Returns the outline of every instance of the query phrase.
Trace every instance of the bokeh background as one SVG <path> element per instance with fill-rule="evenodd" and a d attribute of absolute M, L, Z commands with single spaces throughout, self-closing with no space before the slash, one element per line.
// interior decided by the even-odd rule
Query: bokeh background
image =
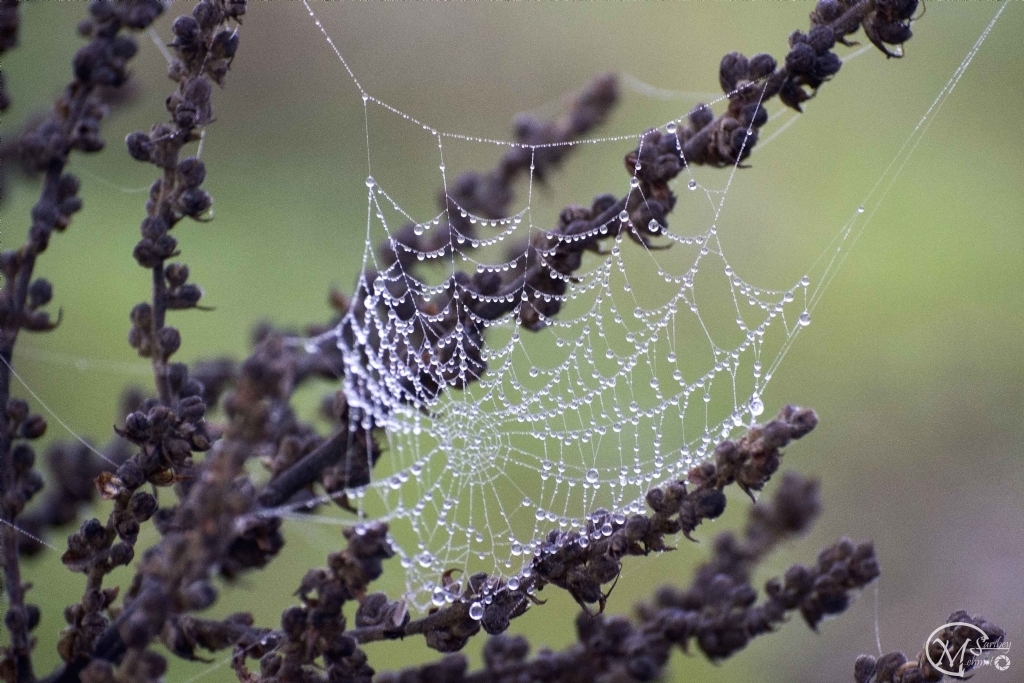
<path fill-rule="evenodd" d="M 876 624 L 884 648 L 916 653 L 926 635 L 962 606 L 1006 627 L 1011 642 L 1024 633 L 1024 362 L 1024 160 L 1019 123 L 1024 104 L 1024 5 L 1012 2 L 896 181 L 763 397 L 769 413 L 788 401 L 817 408 L 822 423 L 810 437 L 789 448 L 783 465 L 821 478 L 826 511 L 813 533 L 772 557 L 762 571 L 762 581 L 843 535 L 874 539 L 884 568 L 876 593 L 870 589 L 843 615 L 811 633 L 798 619 L 719 666 L 679 654 L 669 680 L 850 680 L 855 656 L 875 650 Z M 350 290 L 359 269 L 366 222 L 366 158 L 362 103 L 348 76 L 299 2 L 253 2 L 241 28 L 241 45 L 203 149 L 217 217 L 209 224 L 181 224 L 175 235 L 212 312 L 172 315 L 184 338 L 182 359 L 245 354 L 255 320 L 296 326 L 327 318 L 326 293 L 331 284 Z M 598 135 L 636 134 L 685 113 L 696 101 L 684 93 L 717 93 L 717 63 L 726 51 L 784 53 L 789 32 L 806 28 L 811 2 L 359 3 L 316 4 L 327 30 L 370 93 L 444 130 L 505 140 L 515 112 L 557 113 L 561 99 L 599 73 L 613 70 L 673 92 L 668 100 L 627 89 L 615 117 Z M 1000 6 L 995 2 L 930 2 L 903 60 L 887 60 L 873 49 L 850 62 L 782 135 L 754 154 L 731 188 L 720 231 L 733 260 L 764 285 L 793 283 L 857 208 Z M 162 56 L 145 38 L 133 66 L 138 97 L 104 122 L 108 150 L 71 163 L 83 179 L 85 208 L 41 260 L 37 273 L 52 278 L 65 321 L 56 333 L 19 340 L 15 364 L 28 383 L 71 428 L 103 444 L 110 434 L 119 394 L 127 382 L 149 387 L 148 367 L 126 345 L 129 309 L 148 296 L 148 276 L 130 257 L 153 168 L 130 160 L 119 140 L 166 117 L 161 104 L 170 90 Z M 27 2 L 20 45 L 2 63 L 15 104 L 2 121 L 5 138 L 28 116 L 45 110 L 67 80 L 85 2 Z M 288 526 L 288 549 L 267 569 L 224 589 L 211 615 L 251 609 L 261 624 L 275 624 L 304 571 L 341 546 L 337 527 Z M 431 211 L 439 182 L 435 153 L 414 130 L 374 135 L 370 145 L 377 178 L 403 191 L 402 202 L 416 211 Z M 559 206 L 624 186 L 621 158 L 632 142 L 582 148 L 535 200 L 536 215 L 554 217 Z M 84 580 L 63 570 L 57 552 L 47 552 L 24 567 L 45 617 L 38 631 L 38 671 L 53 667 L 63 605 L 79 599 Z M 663 582 L 685 583 L 707 547 L 682 541 L 679 551 L 627 563 L 607 609 L 622 613 Z M 561 647 L 572 641 L 575 605 L 565 594 L 549 588 L 547 605 L 533 609 L 511 627 L 539 646 Z M 0 240 L 6 249 L 21 243 L 37 184 L 15 180 L 0 212 Z M 367 648 L 378 671 L 421 662 L 435 656 L 415 640 Z M 453 144 L 448 173 L 489 167 L 500 147 Z M 221 667 L 174 662 L 167 681 L 233 681 L 221 657 Z M 735 492 L 725 518 L 698 530 L 701 540 L 740 522 L 748 504 Z M 1004 673 L 983 669 L 978 681 L 1022 680 L 1023 661 Z M 403 589 L 397 561 L 380 585 L 394 595 Z M 188 6 L 177 2 L 156 28 L 166 41 L 171 19 Z M 47 439 L 69 438 L 52 419 Z M 701 175 L 709 185 L 725 183 L 721 172 Z M 467 651 L 478 662 L 481 637 Z"/>

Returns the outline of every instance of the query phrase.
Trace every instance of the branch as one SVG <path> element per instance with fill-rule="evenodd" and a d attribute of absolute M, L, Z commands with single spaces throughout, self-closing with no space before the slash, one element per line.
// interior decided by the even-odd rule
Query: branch
<path fill-rule="evenodd" d="M 173 23 L 175 59 L 170 66 L 170 76 L 179 86 L 165 103 L 173 121 L 154 126 L 150 134 L 132 133 L 126 140 L 130 154 L 138 160 L 150 161 L 163 170 L 163 177 L 153 185 L 140 240 L 133 253 L 138 263 L 152 271 L 153 303 L 134 307 L 129 342 L 144 356 L 152 357 L 159 401 L 148 399 L 127 416 L 119 435 L 139 447 L 139 451 L 119 465 L 115 473 L 104 472 L 95 480 L 102 496 L 115 502 L 105 525 L 97 519 L 88 520 L 68 540 L 68 549 L 61 559 L 70 570 L 87 574 L 86 588 L 81 602 L 64 611 L 68 624 L 57 647 L 67 665 L 61 675 L 74 678 L 92 657 L 94 649 L 124 652 L 124 644 L 111 636 L 107 614 L 118 594 L 118 589 L 103 589 L 103 578 L 119 566 L 131 564 L 140 528 L 157 510 L 157 500 L 151 493 L 137 490 L 148 482 L 159 487 L 181 482 L 184 488 L 195 475 L 192 452 L 209 450 L 215 437 L 206 427 L 202 385 L 188 377 L 187 367 L 167 362 L 180 345 L 180 333 L 164 324 L 166 310 L 196 307 L 202 290 L 187 281 L 189 274 L 185 264 L 164 265 L 165 259 L 175 254 L 176 242 L 167 232 L 184 217 L 202 218 L 213 202 L 200 186 L 205 178 L 205 167 L 196 157 L 177 161 L 183 146 L 199 139 L 198 130 L 214 119 L 210 99 L 213 81 L 221 84 L 238 47 L 238 35 L 226 26 L 244 14 L 245 5 L 231 0 L 205 0 Z M 104 36 L 103 17 L 126 6 L 94 3 L 93 22 L 84 29 Z M 147 630 L 135 631 L 133 644 L 143 649 L 148 642 Z"/>
<path fill-rule="evenodd" d="M 529 643 L 523 636 L 495 636 L 484 646 L 485 669 L 469 674 L 464 656 L 449 656 L 435 664 L 377 677 L 381 683 L 423 683 L 440 680 L 450 683 L 510 683 L 521 680 L 554 683 L 601 680 L 650 681 L 660 677 L 675 647 L 687 652 L 694 641 L 709 659 L 719 662 L 741 650 L 754 638 L 774 631 L 792 611 L 839 613 L 845 609 L 851 595 L 878 577 L 878 566 L 870 542 L 856 546 L 846 538 L 821 552 L 813 568 L 797 564 L 787 570 L 784 578 L 771 578 L 766 584 L 767 599 L 757 604 L 757 592 L 750 582 L 751 571 L 776 545 L 807 530 L 820 510 L 817 484 L 788 472 L 771 502 L 757 504 L 751 509 L 743 541 L 726 532 L 716 538 L 711 559 L 699 568 L 689 589 L 663 587 L 649 604 L 639 605 L 637 621 L 582 612 L 576 620 L 578 643 L 560 652 L 542 651 L 530 660 Z"/>
<path fill-rule="evenodd" d="M 228 28 L 230 22 L 240 20 L 245 4 L 226 0 L 208 0 L 199 4 L 192 13 L 179 16 L 172 25 L 175 59 L 170 66 L 169 75 L 179 85 L 165 102 L 172 121 L 154 125 L 148 134 L 138 131 L 125 139 L 129 152 L 135 160 L 151 163 L 162 170 L 163 176 L 152 185 L 146 206 L 147 216 L 141 223 L 141 240 L 136 244 L 133 254 L 140 266 L 151 270 L 152 300 L 135 306 L 131 314 L 132 326 L 128 340 L 142 357 L 151 357 L 158 396 L 162 404 L 172 408 L 182 394 L 182 386 L 176 386 L 167 360 L 179 349 L 181 338 L 178 329 L 165 325 L 167 310 L 196 308 L 203 291 L 189 280 L 189 268 L 181 263 L 164 264 L 166 260 L 178 254 L 177 241 L 169 232 L 186 216 L 198 221 L 208 221 L 213 199 L 201 186 L 206 176 L 205 164 L 197 157 L 179 158 L 184 146 L 201 138 L 201 131 L 215 119 L 211 103 L 212 83 L 222 84 L 239 45 L 237 28 Z"/>
<path fill-rule="evenodd" d="M 73 65 L 74 76 L 48 117 L 21 137 L 21 160 L 30 170 L 44 173 L 40 198 L 32 210 L 32 223 L 24 246 L 0 253 L 0 270 L 5 278 L 0 297 L 0 484 L 0 547 L 9 606 L 4 620 L 10 630 L 10 645 L 1 652 L 0 673 L 8 680 L 35 681 L 30 658 L 33 642 L 28 634 L 38 621 L 38 609 L 23 602 L 26 586 L 22 584 L 19 566 L 19 535 L 15 520 L 30 498 L 42 488 L 42 477 L 32 468 L 35 453 L 26 444 L 13 445 L 15 438 L 36 439 L 45 431 L 46 423 L 41 416 L 27 414 L 27 403 L 10 397 L 11 364 L 16 340 L 20 331 L 42 332 L 54 329 L 58 325 L 43 308 L 52 298 L 52 286 L 45 279 L 32 280 L 36 259 L 47 247 L 54 231 L 63 231 L 83 204 L 77 196 L 79 185 L 77 178 L 63 172 L 71 151 L 96 152 L 104 146 L 98 130 L 107 110 L 96 93 L 104 87 L 121 87 L 127 79 L 127 63 L 138 50 L 133 39 L 119 34 L 123 28 L 139 30 L 148 26 L 163 10 L 158 0 L 145 0 L 132 4 L 94 3 L 91 7 L 92 21 L 86 34 L 93 40 L 75 54 Z M 15 7 L 5 2 L 0 10 L 0 52 L 14 45 L 18 20 Z M 0 90 L 0 105 L 7 106 L 7 95 Z"/>

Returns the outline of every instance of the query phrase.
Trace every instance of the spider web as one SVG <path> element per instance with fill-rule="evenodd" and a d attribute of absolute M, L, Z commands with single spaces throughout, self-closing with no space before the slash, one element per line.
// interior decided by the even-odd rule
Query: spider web
<path fill-rule="evenodd" d="M 688 167 L 679 175 L 677 204 L 669 221 L 635 225 L 625 211 L 579 235 L 556 234 L 534 200 L 535 166 L 532 160 L 518 208 L 501 217 L 478 215 L 454 202 L 428 215 L 403 206 L 393 182 L 366 177 L 367 208 L 363 263 L 352 308 L 331 337 L 345 357 L 344 393 L 351 410 L 351 428 L 381 434 L 387 445 L 368 485 L 343 492 L 364 520 L 386 520 L 407 578 L 407 600 L 421 609 L 459 599 L 460 581 L 442 582 L 444 572 L 462 577 L 481 570 L 515 588 L 551 530 L 584 530 L 599 510 L 614 523 L 646 508 L 642 496 L 653 486 L 685 477 L 686 470 L 708 457 L 716 444 L 756 420 L 764 411 L 762 394 L 797 335 L 811 323 L 811 312 L 866 224 L 998 18 L 997 14 L 869 193 L 802 277 L 781 287 L 758 286 L 731 264 L 721 238 L 723 211 L 737 168 L 718 175 L 719 187 L 703 185 Z M 447 191 L 453 177 L 445 161 L 455 146 L 473 144 L 525 149 L 533 158 L 547 148 L 448 132 L 390 105 L 364 88 L 308 2 L 308 13 L 362 97 L 369 169 L 373 169 L 372 131 L 385 120 L 436 145 L 438 182 Z M 534 264 L 553 257 L 561 240 L 582 240 L 601 235 L 603 251 L 588 253 L 570 278 L 549 267 L 550 278 L 562 278 L 564 286 L 540 290 L 522 279 L 534 243 Z M 648 133 L 557 143 L 564 146 L 644 144 Z M 410 224 L 417 236 L 441 235 L 428 250 L 409 245 L 399 232 Z M 480 273 L 496 276 L 504 286 L 486 295 L 467 277 Z M 625 176 L 617 196 L 643 192 L 641 182 Z M 488 303 L 510 310 L 492 320 L 474 312 Z M 381 260 L 380 244 L 405 257 Z M 672 135 L 683 117 L 658 127 Z M 591 536 L 613 533 L 609 522 Z M 577 543 L 585 546 L 592 540 L 583 532 Z M 272 513 L 286 515 L 294 510 L 283 506 Z M 475 229 L 460 233 L 467 220 Z"/>
<path fill-rule="evenodd" d="M 522 307 L 554 297 L 527 287 L 510 288 L 512 311 L 486 324 L 482 346 L 459 328 L 429 339 L 420 332 L 449 314 L 467 315 L 460 297 L 441 308 L 405 313 L 412 298 L 437 301 L 454 291 L 473 303 L 488 298 L 465 287 L 455 273 L 492 272 L 507 282 L 523 270 L 522 245 L 534 237 L 551 235 L 552 220 L 535 196 L 538 179 L 531 164 L 516 208 L 500 218 L 458 214 L 476 228 L 472 235 L 455 232 L 435 250 L 410 251 L 414 269 L 379 260 L 380 244 L 403 250 L 397 234 L 408 223 L 426 237 L 459 222 L 447 211 L 425 213 L 400 200 L 401 184 L 380 173 L 365 180 L 367 205 L 360 301 L 333 334 L 348 361 L 344 392 L 353 409 L 355 429 L 373 430 L 387 441 L 369 486 L 343 492 L 365 521 L 386 520 L 407 578 L 407 600 L 421 609 L 458 599 L 459 581 L 442 585 L 441 574 L 453 568 L 458 578 L 480 570 L 515 586 L 550 530 L 584 529 L 591 513 L 603 508 L 613 522 L 644 508 L 643 494 L 657 484 L 682 478 L 689 467 L 707 457 L 717 443 L 757 419 L 765 409 L 761 396 L 855 242 L 1005 8 L 1004 3 L 903 143 L 859 207 L 855 207 L 818 258 L 782 288 L 749 282 L 722 245 L 735 226 L 723 216 L 737 168 L 706 176 L 685 168 L 674 188 L 680 197 L 666 225 L 635 225 L 616 216 L 593 229 L 604 237 L 604 253 L 588 253 L 559 299 L 562 308 L 537 331 L 523 327 Z M 446 189 L 464 167 L 451 161 L 465 148 L 525 149 L 533 156 L 548 148 L 449 132 L 389 105 L 364 88 L 308 4 L 311 17 L 363 99 L 368 168 L 374 168 L 372 137 L 387 125 L 402 127 L 436 150 L 436 184 Z M 631 145 L 645 145 L 646 132 L 559 143 L 567 147 L 608 148 L 619 154 Z M 148 374 L 148 369 L 129 364 L 91 367 L 87 359 L 36 354 L 42 361 L 89 369 Z M 653 99 L 689 99 L 692 94 L 658 90 L 627 74 L 622 84 Z M 299 520 L 352 524 L 353 518 L 316 517 L 287 506 L 267 512 Z M 642 190 L 625 174 L 620 185 L 599 188 L 622 196 Z M 464 350 L 483 346 L 484 373 Z M 792 118 L 756 146 L 759 151 L 797 119 Z M 682 116 L 657 127 L 668 134 Z M 421 377 L 431 377 L 441 391 L 423 385 Z"/>

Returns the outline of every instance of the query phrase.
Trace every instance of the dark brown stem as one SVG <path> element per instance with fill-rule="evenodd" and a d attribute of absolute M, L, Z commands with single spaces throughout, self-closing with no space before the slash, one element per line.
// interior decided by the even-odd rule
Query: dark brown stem
<path fill-rule="evenodd" d="M 152 362 L 155 384 L 160 402 L 167 406 L 171 405 L 173 399 L 168 381 L 166 356 L 159 342 L 160 332 L 164 326 L 166 314 L 166 283 L 164 275 L 164 261 L 162 261 L 152 269 L 152 303 L 153 311 L 151 332 L 155 347 L 152 356 Z"/>
<path fill-rule="evenodd" d="M 274 507 L 284 504 L 299 491 L 317 481 L 324 469 L 338 463 L 346 453 L 346 447 L 351 433 L 346 429 L 337 432 L 283 473 L 270 481 L 260 494 L 260 504 L 266 507 Z"/>
<path fill-rule="evenodd" d="M 10 455 L 12 438 L 5 413 L 0 418 L 0 507 L 2 522 L 0 526 L 0 546 L 4 571 L 4 583 L 8 597 L 7 626 L 9 630 L 10 648 L 16 667 L 16 680 L 30 682 L 35 680 L 31 659 L 31 643 L 25 611 L 25 593 L 20 574 L 18 531 L 15 527 L 19 507 L 8 501 L 7 493 L 13 490 L 16 485 L 16 477 Z M 0 370 L 0 408 L 8 404 L 10 375 L 8 365 L 12 360 L 13 338 L 0 352 L 4 362 Z"/>
<path fill-rule="evenodd" d="M 10 632 L 10 650 L 15 660 L 17 681 L 29 683 L 35 680 L 31 660 L 32 642 L 29 632 L 30 625 L 24 599 L 25 593 L 20 574 L 17 517 L 26 501 L 17 499 L 18 478 L 11 455 L 14 436 L 11 432 L 7 408 L 10 397 L 11 365 L 15 344 L 20 330 L 26 326 L 33 331 L 44 331 L 29 324 L 27 304 L 37 256 L 46 249 L 59 217 L 56 211 L 45 217 L 42 212 L 59 204 L 61 177 L 71 149 L 69 145 L 47 162 L 39 199 L 33 211 L 36 220 L 29 230 L 27 242 L 14 254 L 17 270 L 13 279 L 6 272 L 4 286 L 0 298 L 7 309 L 0 335 L 0 355 L 4 359 L 0 371 L 0 513 L 2 520 L 0 531 L 6 590 L 9 602 L 5 621 Z M 64 105 L 70 110 L 61 121 L 61 134 L 65 140 L 71 139 L 75 126 L 81 122 L 97 87 L 94 82 L 78 82 L 69 87 L 74 94 L 72 100 Z"/>
<path fill-rule="evenodd" d="M 136 52 L 135 42 L 119 33 L 124 28 L 145 29 L 163 10 L 157 2 L 142 0 L 132 5 L 92 6 L 93 18 L 82 24 L 82 31 L 93 39 L 74 55 L 74 77 L 57 101 L 48 117 L 20 137 L 21 160 L 29 171 L 44 173 L 39 200 L 32 209 L 32 222 L 24 246 L 0 253 L 0 266 L 5 280 L 0 296 L 0 354 L 4 362 L 0 372 L 0 517 L 0 548 L 9 603 L 4 621 L 10 633 L 10 647 L 3 648 L 0 666 L 4 676 L 28 683 L 35 680 L 30 658 L 33 643 L 29 633 L 37 621 L 36 607 L 25 605 L 25 589 L 20 576 L 17 517 L 31 497 L 43 487 L 42 477 L 31 469 L 35 455 L 27 445 L 14 446 L 14 439 L 37 439 L 45 430 L 45 421 L 39 416 L 28 416 L 26 403 L 11 398 L 10 387 L 12 354 L 20 331 L 43 332 L 57 327 L 42 308 L 52 297 L 52 286 L 46 280 L 33 280 L 36 258 L 47 248 L 54 231 L 63 231 L 81 206 L 77 179 L 63 172 L 71 151 L 96 152 L 104 147 L 98 131 L 106 109 L 97 94 L 103 88 L 119 88 L 127 79 L 126 64 Z M 4 2 L 0 9 L 0 52 L 12 46 L 16 37 L 17 13 L 11 2 Z M 6 96 L 0 83 L 0 109 L 6 108 Z"/>

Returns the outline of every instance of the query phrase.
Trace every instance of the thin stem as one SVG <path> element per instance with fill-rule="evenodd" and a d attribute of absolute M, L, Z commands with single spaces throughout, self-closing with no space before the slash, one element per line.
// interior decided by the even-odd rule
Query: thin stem
<path fill-rule="evenodd" d="M 164 326 L 166 310 L 166 282 L 164 276 L 164 263 L 162 262 L 152 269 L 152 308 L 153 312 L 151 332 L 153 341 L 156 348 L 153 349 L 152 362 L 155 384 L 160 402 L 170 407 L 172 400 L 170 386 L 168 381 L 166 356 L 160 345 L 160 332 Z"/>
<path fill-rule="evenodd" d="M 18 547 L 19 543 L 18 534 L 14 525 L 19 508 L 7 495 L 16 487 L 16 476 L 11 456 L 12 436 L 6 414 L 6 407 L 9 397 L 10 373 L 7 365 L 13 356 L 13 336 L 9 341 L 5 340 L 4 348 L 0 352 L 6 362 L 0 369 L 0 405 L 4 413 L 0 416 L 0 494 L 2 498 L 0 512 L 5 523 L 0 526 L 0 549 L 4 571 L 4 581 L 9 602 L 7 615 L 21 615 L 19 617 L 5 619 L 10 633 L 10 648 L 15 660 L 17 672 L 15 680 L 30 682 L 35 680 L 31 659 L 31 644 L 24 604 L 25 591 L 21 580 Z"/>

